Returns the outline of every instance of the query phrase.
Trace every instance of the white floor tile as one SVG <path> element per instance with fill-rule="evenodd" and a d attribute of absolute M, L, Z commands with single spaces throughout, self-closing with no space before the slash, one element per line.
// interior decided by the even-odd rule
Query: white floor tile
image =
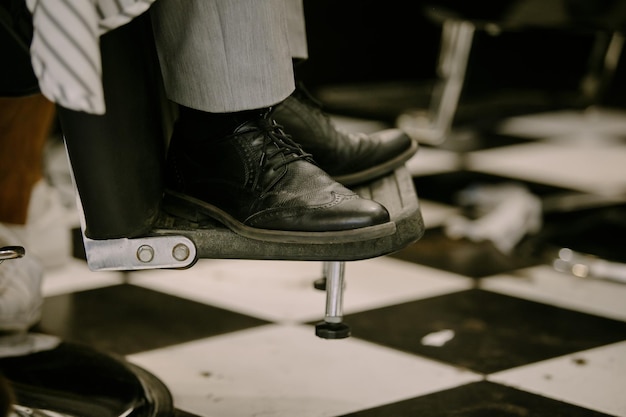
<path fill-rule="evenodd" d="M 460 156 L 456 152 L 422 146 L 412 158 L 407 161 L 406 166 L 410 173 L 414 176 L 429 175 L 457 171 L 460 167 Z"/>
<path fill-rule="evenodd" d="M 43 294 L 47 297 L 62 294 L 92 289 L 120 284 L 124 282 L 124 274 L 121 272 L 94 272 L 89 269 L 85 261 L 75 259 L 71 259 L 67 264 L 61 267 L 50 269 L 45 272 L 42 287 Z"/>
<path fill-rule="evenodd" d="M 624 137 L 626 133 L 626 112 L 620 109 L 600 108 L 591 108 L 585 111 L 574 111 L 568 110 L 519 116 L 505 120 L 499 127 L 498 132 L 505 134 L 524 137 L 541 139 L 552 138 L 572 138 L 576 140 L 586 137 L 592 138 L 601 136 L 606 137 Z"/>
<path fill-rule="evenodd" d="M 549 266 L 539 266 L 518 271 L 510 275 L 500 275 L 487 278 L 481 281 L 481 287 L 488 290 L 548 304 L 614 319 L 626 321 L 626 285 L 618 283 L 590 278 L 582 278 L 556 271 Z"/>
<path fill-rule="evenodd" d="M 481 379 L 480 375 L 416 356 L 385 348 L 353 338 L 329 341 L 316 338 L 311 327 L 270 325 L 235 333 L 130 356 L 129 360 L 152 372 L 171 388 L 177 408 L 203 416 L 238 417 L 261 416 L 286 417 L 333 416 L 433 392 Z"/>
<path fill-rule="evenodd" d="M 577 353 L 490 375 L 488 379 L 547 397 L 581 406 L 616 416 L 626 416 L 626 397 L 623 390 L 626 385 L 626 342 L 623 342 Z"/>
<path fill-rule="evenodd" d="M 529 143 L 475 152 L 468 155 L 468 167 L 472 170 L 558 186 L 610 196 L 615 195 L 623 195 L 626 191 L 626 146 L 622 145 L 602 146 L 570 146 L 565 147 L 549 143 Z"/>
<path fill-rule="evenodd" d="M 182 297 L 236 311 L 275 322 L 302 322 L 322 319 L 325 312 L 326 292 L 314 289 L 313 283 L 322 276 L 322 262 L 230 260 L 200 260 L 195 266 L 185 271 L 158 270 L 133 273 L 131 283 Z M 471 286 L 471 279 L 453 274 L 386 257 L 348 262 L 345 266 L 345 285 L 343 309 L 345 314 L 464 289 Z"/>
<path fill-rule="evenodd" d="M 444 225 L 447 220 L 460 213 L 459 207 L 446 205 L 441 203 L 428 200 L 420 199 L 420 209 L 424 222 L 426 228 L 432 228 Z"/>

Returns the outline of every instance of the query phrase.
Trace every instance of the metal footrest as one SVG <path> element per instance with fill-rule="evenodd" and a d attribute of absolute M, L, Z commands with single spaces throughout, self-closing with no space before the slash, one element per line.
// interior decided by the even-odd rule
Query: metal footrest
<path fill-rule="evenodd" d="M 97 240 L 90 239 L 83 235 L 83 239 L 87 261 L 90 269 L 94 271 L 119 270 L 131 270 L 154 269 L 177 268 L 181 269 L 191 267 L 197 260 L 196 246 L 193 241 L 186 237 L 172 234 L 153 236 L 129 239 L 128 238 Z"/>
<path fill-rule="evenodd" d="M 201 224 L 195 223 L 163 213 L 154 232 L 156 236 L 173 234 L 187 237 L 195 243 L 198 258 L 227 259 L 286 260 L 321 261 L 348 261 L 374 258 L 397 251 L 416 241 L 423 235 L 424 227 L 418 200 L 411 175 L 406 167 L 401 167 L 391 174 L 354 190 L 363 197 L 373 199 L 386 207 L 396 227 L 394 233 L 363 241 L 336 242 L 331 240 L 321 243 L 289 243 L 258 240 L 239 235 L 217 222 L 210 221 Z"/>
<path fill-rule="evenodd" d="M 377 201 L 386 207 L 395 226 L 394 233 L 362 241 L 338 242 L 331 240 L 321 243 L 291 243 L 259 240 L 238 235 L 220 223 L 211 221 L 199 225 L 163 212 L 149 237 L 93 240 L 83 236 L 88 264 L 92 270 L 122 270 L 172 268 L 187 268 L 201 258 L 226 259 L 328 261 L 350 261 L 379 257 L 399 250 L 418 240 L 424 234 L 424 225 L 412 178 L 406 168 L 402 167 L 387 176 L 355 189 L 361 196 Z"/>

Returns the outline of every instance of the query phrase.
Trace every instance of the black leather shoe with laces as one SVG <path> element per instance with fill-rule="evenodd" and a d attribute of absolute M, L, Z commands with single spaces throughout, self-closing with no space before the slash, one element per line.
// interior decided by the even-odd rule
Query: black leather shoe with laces
<path fill-rule="evenodd" d="M 300 85 L 292 95 L 275 107 L 272 116 L 302 147 L 306 152 L 311 153 L 317 164 L 337 181 L 348 186 L 359 184 L 385 175 L 399 167 L 415 154 L 419 144 L 399 129 L 388 129 L 369 134 L 345 132 L 337 128 L 328 115 L 323 111 L 322 106 Z"/>
<path fill-rule="evenodd" d="M 377 202 L 363 198 L 334 180 L 314 163 L 309 154 L 305 153 L 266 113 L 240 124 L 232 134 L 219 138 L 201 138 L 201 132 L 192 141 L 179 135 L 190 135 L 183 126 L 176 125 L 168 154 L 166 177 L 166 201 L 175 199 L 176 205 L 166 204 L 164 208 L 171 212 L 173 207 L 184 204 L 185 210 L 174 213 L 198 222 L 205 216 L 217 220 L 235 232 L 249 238 L 286 242 L 334 242 L 367 240 L 395 233 L 395 225 L 390 219 L 387 210 Z"/>

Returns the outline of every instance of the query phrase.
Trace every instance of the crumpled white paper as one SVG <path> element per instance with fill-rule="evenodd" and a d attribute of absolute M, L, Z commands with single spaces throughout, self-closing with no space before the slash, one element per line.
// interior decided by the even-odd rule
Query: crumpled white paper
<path fill-rule="evenodd" d="M 482 215 L 476 219 L 470 219 L 460 214 L 447 219 L 443 226 L 447 236 L 453 239 L 466 238 L 474 242 L 491 241 L 498 250 L 505 254 L 510 254 L 515 247 L 526 235 L 538 232 L 542 225 L 542 204 L 540 199 L 529 191 L 524 185 L 511 182 L 494 185 L 476 185 L 463 190 L 459 195 L 459 204 L 469 206 L 475 206 Z"/>

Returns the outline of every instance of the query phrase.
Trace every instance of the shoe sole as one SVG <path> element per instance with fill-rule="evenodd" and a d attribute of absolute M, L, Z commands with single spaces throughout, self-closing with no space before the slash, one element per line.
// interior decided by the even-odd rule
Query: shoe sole
<path fill-rule="evenodd" d="M 334 180 L 346 186 L 353 186 L 365 183 L 381 177 L 400 167 L 414 155 L 415 155 L 418 149 L 418 142 L 412 139 L 411 141 L 411 145 L 407 150 L 395 157 L 383 163 L 355 173 L 337 176 L 333 176 Z"/>
<path fill-rule="evenodd" d="M 376 239 L 392 235 L 396 232 L 396 224 L 392 221 L 377 225 L 355 229 L 336 231 L 317 232 L 273 230 L 250 227 L 238 221 L 227 213 L 217 207 L 190 196 L 170 190 L 166 190 L 164 200 L 163 208 L 167 213 L 192 222 L 201 224 L 209 218 L 218 222 L 237 234 L 251 239 L 284 243 L 297 243 L 320 244 L 355 242 Z"/>

